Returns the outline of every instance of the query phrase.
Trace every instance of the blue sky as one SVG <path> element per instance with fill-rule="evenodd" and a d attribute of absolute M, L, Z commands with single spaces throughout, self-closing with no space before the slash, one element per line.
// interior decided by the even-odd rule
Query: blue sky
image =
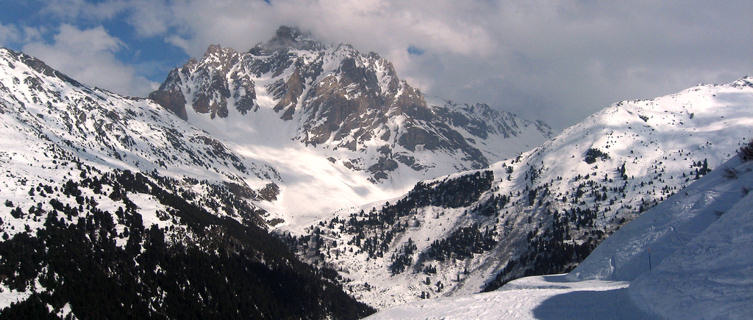
<path fill-rule="evenodd" d="M 69 26 L 80 32 L 87 30 L 103 30 L 103 36 L 108 36 L 120 42 L 117 47 L 105 50 L 113 58 L 111 62 L 122 64 L 125 68 L 134 70 L 134 76 L 140 76 L 132 81 L 142 81 L 146 78 L 149 83 L 145 85 L 122 83 L 120 87 L 110 87 L 106 88 L 124 94 L 142 96 L 148 93 L 149 88 L 153 87 L 164 79 L 169 70 L 185 62 L 190 57 L 183 49 L 167 42 L 160 35 L 146 36 L 138 34 L 131 23 L 127 19 L 127 12 L 117 13 L 107 18 L 91 18 L 83 16 L 71 17 L 66 17 L 44 9 L 50 1 L 16 1 L 0 0 L 3 9 L 0 13 L 0 24 L 16 33 L 16 37 L 0 36 L 0 40 L 6 39 L 1 45 L 15 50 L 24 51 L 39 43 L 50 45 L 55 43 L 55 36 L 60 34 L 62 26 Z M 98 85 L 99 81 L 92 79 L 80 79 L 89 84 Z M 75 77 L 78 70 L 62 70 L 71 74 Z M 93 3 L 104 3 L 107 1 L 89 1 Z M 31 50 L 30 54 L 34 54 L 36 50 Z"/>
<path fill-rule="evenodd" d="M 189 57 L 201 55 L 209 44 L 215 43 L 245 51 L 257 43 L 269 39 L 279 25 L 294 25 L 311 32 L 325 43 L 349 42 L 362 52 L 374 51 L 392 61 L 401 77 L 428 95 L 463 102 L 481 102 L 531 118 L 545 120 L 560 129 L 615 101 L 664 95 L 699 83 L 725 83 L 753 72 L 753 20 L 748 16 L 753 10 L 753 2 L 746 0 L 715 2 L 690 0 L 662 1 L 637 0 L 605 2 L 582 0 L 545 1 L 541 0 L 475 0 L 462 2 L 450 0 L 281 0 L 263 1 L 230 0 L 212 1 L 184 0 L 70 0 L 18 1 L 0 0 L 0 45 L 39 57 L 52 66 L 85 83 L 128 95 L 144 96 L 162 81 L 171 68 L 183 64 Z"/>

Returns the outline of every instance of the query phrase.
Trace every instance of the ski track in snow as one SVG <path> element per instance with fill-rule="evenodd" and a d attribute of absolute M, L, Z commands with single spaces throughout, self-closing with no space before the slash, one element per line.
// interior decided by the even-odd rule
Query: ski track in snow
<path fill-rule="evenodd" d="M 646 316 L 627 299 L 628 282 L 595 280 L 576 282 L 568 282 L 563 275 L 550 275 L 523 278 L 511 282 L 498 291 L 450 298 L 432 299 L 391 308 L 366 318 L 370 320 L 385 319 L 515 319 L 635 319 L 637 314 Z"/>

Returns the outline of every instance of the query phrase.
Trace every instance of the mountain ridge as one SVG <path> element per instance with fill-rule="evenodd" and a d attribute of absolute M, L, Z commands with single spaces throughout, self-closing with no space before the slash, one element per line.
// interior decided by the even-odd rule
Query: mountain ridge
<path fill-rule="evenodd" d="M 244 52 L 211 44 L 203 57 L 189 60 L 186 64 L 171 71 L 158 90 L 150 94 L 151 98 L 186 121 L 234 144 L 233 148 L 256 159 L 262 159 L 283 173 L 283 179 L 294 183 L 281 183 L 281 201 L 269 205 L 269 211 L 277 213 L 294 230 L 303 224 L 293 216 L 308 216 L 396 196 L 406 190 L 417 181 L 467 169 L 487 167 L 491 162 L 517 155 L 551 136 L 553 130 L 543 122 L 526 120 L 483 104 L 459 104 L 446 102 L 442 105 L 429 105 L 421 92 L 399 78 L 392 63 L 374 53 L 363 54 L 348 44 L 325 45 L 294 28 L 281 27 L 275 37 Z M 341 194 L 338 200 L 318 201 L 312 191 L 324 189 Z M 311 169 L 279 156 L 282 148 L 287 156 L 311 161 Z M 319 182 L 304 185 L 303 180 Z M 301 207 L 302 200 L 311 204 Z"/>
<path fill-rule="evenodd" d="M 746 77 L 729 84 L 698 86 L 665 96 L 647 100 L 631 100 L 615 103 L 567 129 L 551 140 L 513 159 L 496 163 L 489 168 L 460 173 L 421 182 L 405 195 L 384 203 L 356 208 L 310 226 L 305 237 L 292 237 L 290 242 L 310 262 L 339 267 L 346 288 L 358 298 L 379 308 L 428 297 L 460 295 L 495 289 L 512 279 L 527 275 L 565 272 L 573 268 L 610 234 L 680 189 L 710 172 L 735 153 L 747 138 L 753 135 L 753 93 L 752 78 Z M 470 202 L 453 203 L 454 196 L 459 196 Z M 491 176 L 491 184 L 483 182 Z"/>
<path fill-rule="evenodd" d="M 338 284 L 326 276 L 327 269 L 315 269 L 299 260 L 279 239 L 269 233 L 268 214 L 257 203 L 276 197 L 274 181 L 280 181 L 274 168 L 235 153 L 224 142 L 183 121 L 150 100 L 126 98 L 104 90 L 88 88 L 30 56 L 2 48 L 0 52 L 0 120 L 1 146 L 0 209 L 0 308 L 3 317 L 86 318 L 105 315 L 129 318 L 242 317 L 273 318 L 359 318 L 374 311 L 345 294 Z M 245 281 L 227 281 L 231 276 Z"/>
<path fill-rule="evenodd" d="M 363 150 L 363 145 L 377 136 L 415 152 L 416 144 L 423 144 L 425 149 L 433 150 L 442 146 L 463 152 L 475 161 L 473 165 L 487 165 L 488 159 L 468 145 L 462 137 L 451 137 L 455 130 L 433 123 L 444 135 L 432 135 L 417 126 L 407 127 L 408 135 L 401 135 L 399 139 L 388 140 L 395 130 L 385 127 L 385 118 L 404 117 L 408 122 L 429 121 L 435 116 L 420 92 L 399 79 L 392 64 L 375 53 L 362 54 L 347 44 L 325 46 L 313 40 L 305 40 L 306 45 L 296 45 L 289 36 L 280 38 L 279 33 L 301 35 L 297 29 L 281 27 L 276 37 L 244 53 L 212 44 L 200 60 L 191 59 L 185 66 L 173 70 L 159 89 L 149 96 L 184 119 L 191 109 L 198 115 L 208 113 L 211 117 L 227 118 L 228 100 L 234 100 L 234 107 L 243 114 L 258 110 L 257 91 L 268 91 L 276 102 L 273 109 L 285 120 L 292 120 L 293 114 L 306 113 L 295 138 L 305 144 L 318 145 L 330 142 L 337 148 L 345 148 L 351 151 Z M 449 102 L 444 106 L 443 118 L 448 118 L 449 111 L 453 111 L 459 128 L 469 119 L 460 119 L 464 110 Z M 494 123 L 499 127 L 506 127 L 504 138 L 519 134 L 515 121 L 511 123 Z M 487 134 L 495 134 L 477 126 L 472 130 L 465 130 L 478 139 L 485 139 Z M 497 115 L 498 111 L 488 108 L 484 114 L 514 120 L 515 116 L 509 113 Z M 535 124 L 547 136 L 551 134 L 551 129 L 540 121 Z M 257 84 L 265 73 L 271 76 L 266 85 Z M 196 80 L 187 85 L 188 77 L 192 77 Z M 388 130 L 378 134 L 378 129 Z M 353 129 L 358 132 L 348 136 Z M 169 102 L 180 101 L 178 105 Z M 281 46 L 282 42 L 291 46 Z M 357 120 L 358 116 L 367 120 Z"/>
<path fill-rule="evenodd" d="M 745 319 L 752 311 L 749 303 L 751 292 L 747 287 L 752 273 L 750 266 L 751 254 L 749 243 L 751 236 L 746 230 L 753 224 L 750 213 L 753 195 L 746 191 L 752 187 L 753 157 L 753 141 L 750 141 L 732 158 L 720 165 L 719 169 L 699 179 L 617 231 L 600 245 L 574 270 L 567 274 L 554 274 L 521 278 L 511 281 L 495 291 L 471 295 L 420 301 L 387 309 L 372 316 L 367 319 L 385 319 L 466 318 L 489 319 L 507 318 L 526 319 L 556 318 L 643 319 L 718 318 Z"/>
<path fill-rule="evenodd" d="M 245 52 L 210 45 L 205 55 L 171 71 L 163 85 L 147 99 L 133 99 L 87 87 L 31 57 L 1 48 L 0 117 L 7 138 L 0 159 L 9 169 L 0 189 L 6 201 L 0 224 L 13 245 L 33 245 L 21 238 L 36 231 L 86 227 L 73 217 L 81 213 L 119 248 L 127 249 L 131 229 L 163 229 L 170 241 L 200 240 L 199 250 L 222 246 L 231 257 L 243 233 L 266 235 L 270 226 L 313 268 L 301 272 L 334 293 L 341 284 L 353 296 L 377 308 L 424 298 L 492 290 L 519 276 L 570 270 L 608 235 L 692 182 L 717 169 L 753 131 L 753 78 L 747 76 L 729 84 L 699 86 L 655 99 L 620 101 L 551 138 L 551 128 L 542 122 L 525 120 L 483 104 L 428 103 L 422 93 L 398 78 L 392 65 L 375 53 L 362 54 L 349 45 L 324 45 L 298 30 L 281 28 L 273 39 Z M 59 311 L 66 309 L 35 293 L 39 286 L 33 278 L 17 280 L 10 293 L 37 299 Z M 352 312 L 368 313 L 370 309 L 336 293 Z M 243 258 L 259 262 L 252 245 Z M 61 225 L 53 220 L 58 211 L 66 215 Z M 138 215 L 143 223 L 122 222 Z M 150 240 L 160 241 L 158 231 Z"/>

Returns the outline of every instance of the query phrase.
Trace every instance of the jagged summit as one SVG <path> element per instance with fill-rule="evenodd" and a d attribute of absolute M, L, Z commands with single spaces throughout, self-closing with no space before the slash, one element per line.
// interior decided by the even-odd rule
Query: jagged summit
<path fill-rule="evenodd" d="M 324 49 L 325 45 L 315 39 L 311 33 L 302 31 L 298 28 L 293 26 L 280 26 L 276 31 L 274 37 L 265 43 L 256 46 L 251 50 L 264 48 L 267 49 L 290 49 L 313 50 L 319 50 Z"/>
<path fill-rule="evenodd" d="M 171 174 L 184 171 L 197 171 L 194 166 L 203 167 L 203 176 L 217 180 L 251 182 L 254 178 L 265 179 L 273 170 L 257 168 L 257 165 L 232 153 L 223 143 L 185 122 L 179 121 L 147 99 L 123 97 L 102 89 L 92 89 L 54 69 L 38 59 L 9 49 L 0 48 L 0 110 L 12 111 L 9 116 L 2 119 L 8 125 L 4 128 L 14 128 L 20 132 L 35 131 L 47 142 L 64 142 L 65 146 L 84 155 L 91 160 L 118 168 L 140 168 L 146 171 L 170 168 Z M 30 141 L 30 148 L 38 143 Z M 173 147 L 169 150 L 165 149 L 166 144 Z"/>
<path fill-rule="evenodd" d="M 731 83 L 732 86 L 740 88 L 743 87 L 753 87 L 753 76 L 747 76 L 747 75 Z"/>
<path fill-rule="evenodd" d="M 284 26 L 279 28 L 272 39 L 244 53 L 214 45 L 209 47 L 204 56 L 172 71 L 158 90 L 150 94 L 151 98 L 180 117 L 204 128 L 216 130 L 214 134 L 227 135 L 227 128 L 245 126 L 245 133 L 233 132 L 234 136 L 245 135 L 245 141 L 291 141 L 303 147 L 314 149 L 340 169 L 365 173 L 373 183 L 389 181 L 394 185 L 405 186 L 401 181 L 432 177 L 460 170 L 486 167 L 491 163 L 520 153 L 548 138 L 552 130 L 541 122 L 528 121 L 511 114 L 491 108 L 479 110 L 449 103 L 441 106 L 430 105 L 420 91 L 399 78 L 393 64 L 375 53 L 363 54 L 348 44 L 326 46 L 295 27 Z M 248 126 L 248 122 L 275 123 L 286 130 L 265 131 Z"/>

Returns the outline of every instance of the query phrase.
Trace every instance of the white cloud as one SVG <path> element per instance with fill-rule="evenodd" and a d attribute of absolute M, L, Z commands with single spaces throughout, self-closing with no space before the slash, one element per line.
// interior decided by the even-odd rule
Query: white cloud
<path fill-rule="evenodd" d="M 558 126 L 567 125 L 612 102 L 622 99 L 648 97 L 664 94 L 701 82 L 726 82 L 753 71 L 753 21 L 748 16 L 753 10 L 753 1 L 741 0 L 709 3 L 701 0 L 672 0 L 659 2 L 646 0 L 605 2 L 574 0 L 547 1 L 541 0 L 502 1 L 487 0 L 467 1 L 441 0 L 272 0 L 270 5 L 262 1 L 233 0 L 211 1 L 189 0 L 175 1 L 116 0 L 90 4 L 81 0 L 56 0 L 59 16 L 76 15 L 89 19 L 105 19 L 123 14 L 138 34 L 146 37 L 157 36 L 183 49 L 191 56 L 200 56 L 209 44 L 216 43 L 242 50 L 268 39 L 280 24 L 295 25 L 312 32 L 325 42 L 349 42 L 362 51 L 375 51 L 392 60 L 402 77 L 408 79 L 428 93 L 461 101 L 482 101 L 531 117 L 540 117 Z M 426 51 L 421 56 L 408 55 L 405 50 L 412 45 Z M 74 9 L 60 11 L 64 3 Z"/>
<path fill-rule="evenodd" d="M 41 8 L 41 13 L 50 15 L 62 19 L 81 19 L 93 21 L 99 21 L 105 19 L 109 19 L 122 12 L 131 6 L 131 1 L 125 0 L 117 0 L 101 1 L 93 3 L 85 0 L 45 0 L 45 6 Z"/>
<path fill-rule="evenodd" d="M 122 94 L 137 96 L 143 96 L 155 88 L 156 84 L 137 74 L 133 66 L 125 65 L 114 56 L 116 52 L 124 48 L 122 41 L 109 35 L 101 26 L 89 29 L 81 29 L 65 24 L 60 26 L 59 32 L 54 36 L 52 44 L 41 41 L 30 42 L 23 46 L 23 51 L 41 59 L 51 66 L 86 84 L 109 89 Z"/>
<path fill-rule="evenodd" d="M 33 27 L 25 26 L 21 28 L 22 32 L 23 38 L 22 42 L 27 43 L 27 42 L 38 41 L 42 38 L 42 34 L 46 32 L 46 28 L 41 26 L 39 27 Z"/>
<path fill-rule="evenodd" d="M 0 46 L 11 47 L 19 43 L 26 43 L 40 40 L 45 30 L 45 27 L 38 27 L 20 26 L 13 24 L 9 24 L 5 25 L 0 22 Z"/>
<path fill-rule="evenodd" d="M 0 46 L 7 46 L 11 43 L 19 41 L 21 34 L 20 30 L 16 26 L 12 24 L 5 25 L 0 22 Z"/>

